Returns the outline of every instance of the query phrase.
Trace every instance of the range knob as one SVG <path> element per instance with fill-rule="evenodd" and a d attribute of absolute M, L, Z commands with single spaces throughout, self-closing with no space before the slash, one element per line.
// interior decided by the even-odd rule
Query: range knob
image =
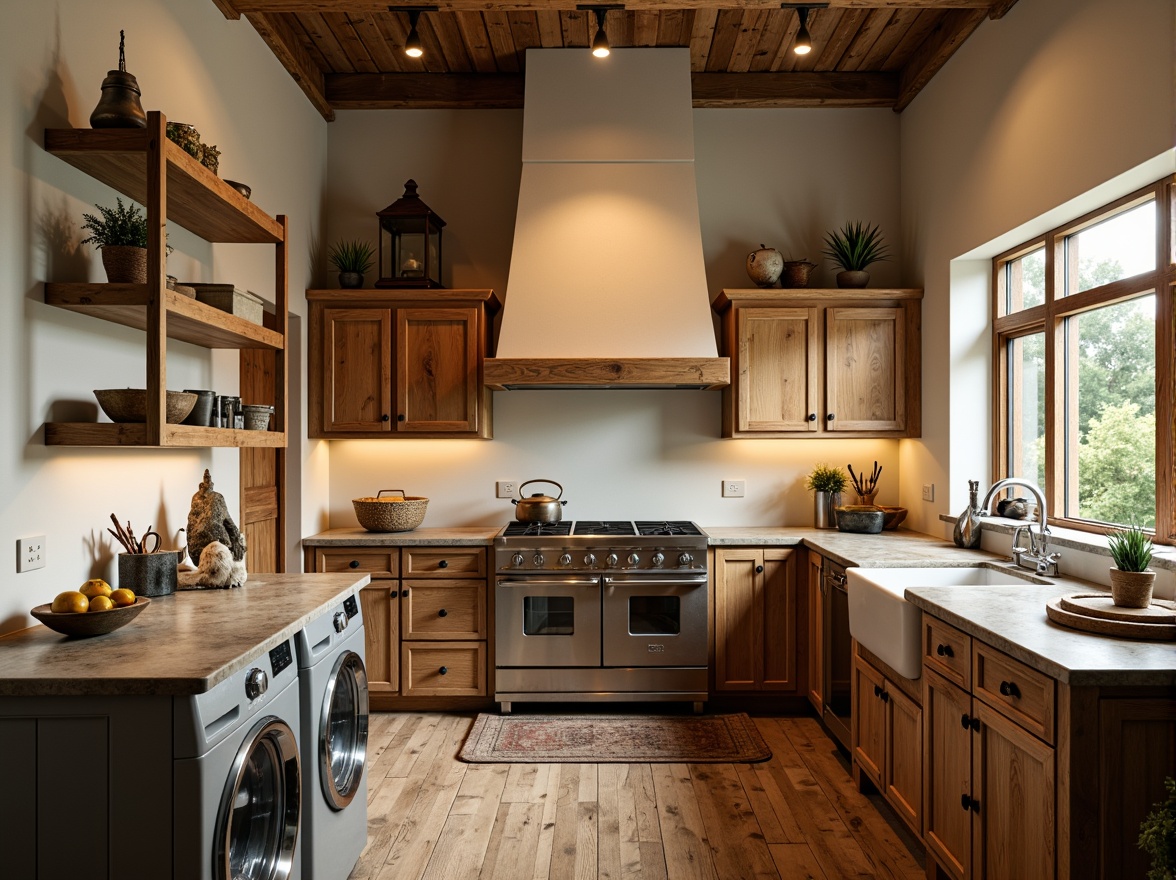
<path fill-rule="evenodd" d="M 346 613 L 342 611 L 338 611 L 333 618 L 333 625 L 336 632 L 341 633 L 348 627 L 348 619 Z"/>
<path fill-rule="evenodd" d="M 572 561 L 572 557 L 569 553 L 565 552 L 559 558 L 559 564 L 565 566 L 570 565 Z"/>
<path fill-rule="evenodd" d="M 693 561 L 693 555 L 684 552 L 679 555 L 678 560 L 679 566 L 686 566 L 690 565 Z"/>
<path fill-rule="evenodd" d="M 521 567 L 524 563 L 524 556 L 520 553 L 515 553 L 512 558 L 512 564 L 516 567 Z"/>
<path fill-rule="evenodd" d="M 640 561 L 640 557 L 635 553 L 631 553 L 627 558 L 628 563 L 632 566 L 636 566 Z"/>
<path fill-rule="evenodd" d="M 595 566 L 597 560 L 594 554 L 589 553 L 585 555 L 583 560 L 583 564 L 587 567 Z"/>
<path fill-rule="evenodd" d="M 612 568 L 616 566 L 618 561 L 618 556 L 614 553 L 610 553 L 606 558 L 606 567 Z"/>
<path fill-rule="evenodd" d="M 663 564 L 665 559 L 664 554 L 659 551 L 654 553 L 651 559 L 653 566 L 657 567 Z"/>
<path fill-rule="evenodd" d="M 268 677 L 264 670 L 256 667 L 249 670 L 246 677 L 245 684 L 246 697 L 250 700 L 255 700 L 266 692 L 268 688 Z"/>
<path fill-rule="evenodd" d="M 533 557 L 532 561 L 535 566 L 538 567 L 542 567 L 545 561 L 545 557 L 540 553 L 536 553 Z"/>

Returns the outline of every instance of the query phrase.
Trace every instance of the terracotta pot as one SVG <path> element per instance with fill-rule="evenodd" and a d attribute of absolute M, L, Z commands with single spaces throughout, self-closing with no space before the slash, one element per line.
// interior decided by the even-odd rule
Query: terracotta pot
<path fill-rule="evenodd" d="M 869 273 L 863 270 L 844 270 L 836 274 L 836 280 L 838 288 L 865 288 L 869 280 Z"/>
<path fill-rule="evenodd" d="M 816 268 L 816 264 L 804 260 L 800 261 L 784 261 L 780 279 L 783 288 L 804 288 L 808 286 L 811 271 Z"/>
<path fill-rule="evenodd" d="M 100 248 L 103 265 L 110 283 L 147 283 L 147 249 L 133 246 L 108 246 Z"/>
<path fill-rule="evenodd" d="M 1112 600 L 1116 606 L 1132 608 L 1147 608 L 1151 603 L 1154 583 L 1156 575 L 1155 571 L 1135 572 L 1122 571 L 1116 568 L 1111 568 L 1110 573 Z"/>

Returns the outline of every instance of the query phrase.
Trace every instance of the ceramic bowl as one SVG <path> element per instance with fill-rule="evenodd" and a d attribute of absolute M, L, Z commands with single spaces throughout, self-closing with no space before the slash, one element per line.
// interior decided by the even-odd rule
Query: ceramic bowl
<path fill-rule="evenodd" d="M 239 182 L 227 179 L 223 181 L 240 193 L 245 199 L 250 199 L 251 195 L 251 188 L 249 185 Z"/>
<path fill-rule="evenodd" d="M 129 623 L 149 605 L 151 600 L 145 597 L 137 597 L 133 605 L 119 607 L 103 612 L 67 613 L 55 613 L 51 611 L 51 604 L 38 605 L 30 611 L 31 615 L 50 629 L 68 636 L 85 637 L 107 634 Z"/>
<path fill-rule="evenodd" d="M 883 530 L 895 530 L 905 519 L 909 510 L 903 507 L 899 507 L 879 506 L 884 513 Z"/>
<path fill-rule="evenodd" d="M 93 391 L 104 413 L 115 423 L 144 423 L 146 419 L 146 389 L 107 389 Z M 181 423 L 190 413 L 197 401 L 197 395 L 192 393 L 167 391 L 166 422 L 176 424 Z"/>

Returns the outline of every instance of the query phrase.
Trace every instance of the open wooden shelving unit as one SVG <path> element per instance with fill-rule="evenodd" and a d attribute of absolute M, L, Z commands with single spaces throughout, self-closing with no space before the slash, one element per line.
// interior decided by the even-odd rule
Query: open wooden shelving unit
<path fill-rule="evenodd" d="M 285 216 L 270 217 L 166 137 L 166 118 L 157 111 L 150 111 L 146 129 L 46 129 L 45 150 L 145 206 L 148 222 L 148 282 L 144 284 L 46 283 L 44 300 L 47 304 L 146 332 L 147 422 L 139 424 L 97 422 L 45 424 L 45 444 L 72 446 L 246 447 L 286 447 L 287 439 L 288 222 Z M 166 349 L 169 338 L 211 349 L 255 349 L 276 351 L 274 429 L 269 431 L 251 431 L 165 423 L 164 419 L 166 384 Z M 255 243 L 275 245 L 275 290 L 272 328 L 261 326 L 166 289 L 166 224 L 170 220 L 212 243 Z"/>

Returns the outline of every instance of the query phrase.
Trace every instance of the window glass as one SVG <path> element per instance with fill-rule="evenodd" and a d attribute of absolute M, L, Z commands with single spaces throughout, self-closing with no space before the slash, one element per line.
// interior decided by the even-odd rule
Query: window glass
<path fill-rule="evenodd" d="M 1154 201 L 1149 201 L 1066 237 L 1064 246 L 1067 270 L 1065 295 L 1076 293 L 1155 269 L 1155 241 L 1156 207 Z"/>
<path fill-rule="evenodd" d="M 1006 313 L 1010 314 L 1044 304 L 1045 298 L 1045 251 L 1044 247 L 1009 262 L 1005 265 L 1006 279 Z"/>
<path fill-rule="evenodd" d="M 1066 356 L 1066 516 L 1101 522 L 1154 527 L 1156 509 L 1155 320 L 1155 294 L 1080 313 L 1065 320 Z"/>
<path fill-rule="evenodd" d="M 1008 340 L 1009 386 L 1008 390 L 1009 474 L 1029 476 L 1040 486 L 1045 486 L 1045 333 L 1036 333 Z"/>

